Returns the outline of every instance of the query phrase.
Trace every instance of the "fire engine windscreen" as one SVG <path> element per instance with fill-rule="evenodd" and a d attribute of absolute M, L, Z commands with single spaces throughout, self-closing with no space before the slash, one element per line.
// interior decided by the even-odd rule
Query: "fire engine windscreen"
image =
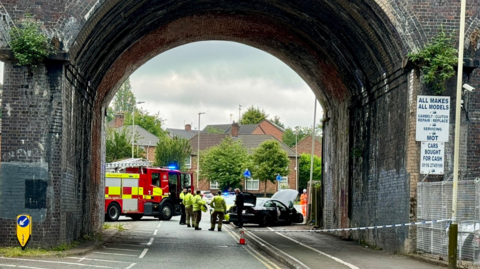
<path fill-rule="evenodd" d="M 152 185 L 159 187 L 160 187 L 160 173 L 154 173 L 150 174 L 152 175 Z"/>

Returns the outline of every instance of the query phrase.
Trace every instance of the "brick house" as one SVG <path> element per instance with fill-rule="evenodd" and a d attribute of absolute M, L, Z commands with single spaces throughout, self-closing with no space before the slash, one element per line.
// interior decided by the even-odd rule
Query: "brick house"
<path fill-rule="evenodd" d="M 297 152 L 299 155 L 302 154 L 306 153 L 307 154 L 311 154 L 312 150 L 312 136 L 308 136 L 304 138 L 291 148 L 292 150 Z M 317 136 L 315 138 L 314 151 L 314 155 L 318 157 L 322 157 L 322 146 L 321 137 Z"/>
<path fill-rule="evenodd" d="M 155 154 L 156 146 L 159 140 L 158 137 L 141 127 L 141 126 L 136 125 L 134 130 L 138 135 L 138 139 L 135 145 L 140 147 L 144 149 L 146 153 L 144 157 L 149 161 L 155 161 Z M 133 130 L 132 129 L 132 125 L 124 126 L 124 114 L 117 114 L 114 119 L 107 123 L 107 127 L 115 129 L 118 131 L 123 131 L 125 128 L 127 134 L 131 134 Z"/>
<path fill-rule="evenodd" d="M 257 124 L 250 124 L 244 125 L 238 124 L 239 129 L 238 130 L 238 135 L 252 135 L 250 134 L 258 135 L 262 134 L 273 135 L 277 140 L 282 141 L 282 136 L 285 131 L 284 129 L 266 119 Z M 232 130 L 232 124 L 220 124 L 216 125 L 207 125 L 202 131 L 202 133 L 207 133 L 209 128 L 213 128 L 221 131 L 225 134 L 231 134 Z"/>
<path fill-rule="evenodd" d="M 230 134 L 216 134 L 200 133 L 200 152 L 214 146 L 219 145 L 224 138 L 231 137 L 235 140 L 241 140 L 250 153 L 263 142 L 267 140 L 275 140 L 279 142 L 283 150 L 286 151 L 289 159 L 289 175 L 274 183 L 267 181 L 267 195 L 271 195 L 277 192 L 285 183 L 291 189 L 296 189 L 297 184 L 296 180 L 295 165 L 295 151 L 292 150 L 274 135 L 272 134 L 239 134 L 240 130 L 240 126 L 234 123 L 224 130 L 230 130 Z M 244 190 L 255 194 L 259 196 L 263 195 L 265 187 L 264 183 L 256 179 L 250 179 L 242 184 Z M 198 136 L 196 135 L 189 140 L 192 148 L 192 154 L 190 160 L 191 167 L 189 171 L 196 174 L 197 164 L 198 142 Z M 219 189 L 219 185 L 206 179 L 200 179 L 196 184 L 196 188 L 200 190 L 207 190 L 214 191 Z"/>

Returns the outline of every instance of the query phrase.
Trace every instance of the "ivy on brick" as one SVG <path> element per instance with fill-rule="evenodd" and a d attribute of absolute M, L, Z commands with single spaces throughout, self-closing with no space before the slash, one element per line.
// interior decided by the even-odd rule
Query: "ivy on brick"
<path fill-rule="evenodd" d="M 24 66 L 30 66 L 35 67 L 48 56 L 49 53 L 53 52 L 53 47 L 49 44 L 47 36 L 40 31 L 40 24 L 33 19 L 30 15 L 25 15 L 25 18 L 17 26 L 10 28 L 10 35 L 11 39 L 9 44 L 19 65 Z"/>
<path fill-rule="evenodd" d="M 423 74 L 423 81 L 432 87 L 436 94 L 442 94 L 445 90 L 445 82 L 450 78 L 455 75 L 455 68 L 454 68 L 458 61 L 457 50 L 453 45 L 453 34 L 447 34 L 442 27 L 437 36 L 420 51 L 416 53 L 409 53 L 408 57 L 412 62 L 418 66 L 420 66 Z"/>

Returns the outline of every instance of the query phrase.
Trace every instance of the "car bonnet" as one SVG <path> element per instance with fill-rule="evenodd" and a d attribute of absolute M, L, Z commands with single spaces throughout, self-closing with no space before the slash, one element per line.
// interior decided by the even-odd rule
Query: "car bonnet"
<path fill-rule="evenodd" d="M 291 201 L 294 202 L 298 195 L 298 191 L 290 189 L 286 190 L 283 190 L 279 191 L 272 196 L 271 199 L 273 200 L 277 200 L 281 202 L 287 206 L 288 208 L 290 200 Z"/>

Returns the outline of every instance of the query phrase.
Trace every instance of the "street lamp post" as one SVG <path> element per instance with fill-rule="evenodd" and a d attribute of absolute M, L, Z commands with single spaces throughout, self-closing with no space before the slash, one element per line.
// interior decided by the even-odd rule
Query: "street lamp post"
<path fill-rule="evenodd" d="M 298 169 L 298 125 L 296 128 L 295 136 L 296 140 L 294 141 L 296 141 L 295 145 L 296 149 L 296 165 L 295 169 L 296 175 L 296 190 L 298 190 L 298 172 L 299 174 Z"/>
<path fill-rule="evenodd" d="M 135 128 L 135 111 L 136 105 L 133 108 L 133 117 L 132 134 L 132 160 L 134 157 L 134 144 Z M 136 104 L 140 104 L 145 103 L 144 101 L 140 101 L 136 102 Z"/>
<path fill-rule="evenodd" d="M 199 174 L 200 166 L 199 162 L 200 156 L 199 157 L 200 149 L 200 116 L 203 114 L 205 114 L 205 112 L 199 112 L 198 115 L 198 132 L 197 139 L 198 137 L 197 152 L 197 191 L 199 187 Z"/>

